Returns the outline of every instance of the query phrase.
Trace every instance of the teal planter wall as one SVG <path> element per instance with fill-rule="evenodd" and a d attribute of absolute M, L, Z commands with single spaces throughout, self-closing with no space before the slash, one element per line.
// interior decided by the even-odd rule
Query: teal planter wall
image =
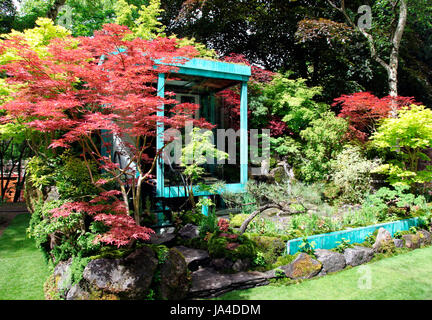
<path fill-rule="evenodd" d="M 418 218 L 409 219 L 386 223 L 369 226 L 323 234 L 315 235 L 307 237 L 310 244 L 313 240 L 316 244 L 314 249 L 332 249 L 338 246 L 337 242 L 342 240 L 342 238 L 349 239 L 351 243 L 363 243 L 369 234 L 382 227 L 390 232 L 392 236 L 397 231 L 404 231 L 409 230 L 410 227 L 414 226 L 418 226 L 420 222 Z M 301 237 L 287 242 L 287 254 L 293 255 L 299 251 L 299 247 L 303 241 Z"/>

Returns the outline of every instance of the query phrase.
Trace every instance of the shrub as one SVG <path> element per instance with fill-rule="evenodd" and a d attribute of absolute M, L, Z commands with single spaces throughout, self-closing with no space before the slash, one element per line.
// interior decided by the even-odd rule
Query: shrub
<path fill-rule="evenodd" d="M 262 255 L 260 255 L 264 261 L 265 265 L 270 265 L 276 262 L 277 258 L 283 253 L 286 248 L 285 242 L 281 240 L 277 237 L 261 236 L 248 236 L 255 244 L 258 251 Z"/>
<path fill-rule="evenodd" d="M 301 132 L 300 135 L 304 142 L 304 146 L 302 151 L 303 155 L 303 159 L 299 166 L 299 175 L 300 179 L 306 182 L 313 182 L 327 180 L 331 169 L 331 160 L 335 159 L 338 154 L 342 149 L 343 142 L 348 126 L 346 120 L 337 117 L 331 112 L 326 112 L 318 119 L 311 121 L 310 126 Z"/>
<path fill-rule="evenodd" d="M 370 192 L 371 186 L 371 172 L 377 168 L 381 164 L 381 160 L 367 160 L 361 153 L 360 148 L 353 146 L 347 145 L 336 157 L 330 166 L 332 171 L 331 175 L 331 179 L 334 184 L 341 192 L 340 198 L 343 202 L 352 203 L 360 203 L 366 194 Z"/>
<path fill-rule="evenodd" d="M 59 207 L 66 201 L 62 200 L 55 200 L 37 204 L 31 218 L 27 231 L 30 237 L 34 238 L 37 246 L 41 249 L 48 261 L 51 259 L 56 265 L 59 261 L 63 261 L 75 256 L 87 256 L 95 253 L 100 249 L 100 245 L 94 243 L 95 238 L 100 230 L 106 228 L 99 222 L 95 222 L 91 223 L 90 227 L 86 227 L 86 222 L 83 214 L 79 213 L 75 213 L 65 217 L 52 218 L 51 210 Z"/>
<path fill-rule="evenodd" d="M 238 215 L 234 215 L 230 220 L 230 223 L 231 227 L 236 228 L 240 227 L 242 224 L 249 216 L 248 214 L 236 214 Z"/>
<path fill-rule="evenodd" d="M 55 184 L 57 187 L 61 199 L 78 199 L 99 194 L 99 191 L 92 182 L 88 168 L 86 166 L 84 161 L 68 154 L 61 155 L 61 165 L 58 166 L 55 171 Z M 89 165 L 91 170 L 94 181 L 98 181 L 100 177 L 97 168 L 96 163 L 89 161 Z"/>
<path fill-rule="evenodd" d="M 257 253 L 255 243 L 251 240 L 244 236 L 239 236 L 233 240 L 226 237 L 222 237 L 219 233 L 214 233 L 210 238 L 208 242 L 208 247 L 209 255 L 213 258 L 227 258 L 233 261 L 240 259 L 244 259 L 248 258 L 252 260 L 255 258 Z"/>
<path fill-rule="evenodd" d="M 416 184 L 422 184 L 432 181 L 432 166 L 427 166 L 425 170 L 419 170 L 418 167 L 419 160 L 423 160 L 430 161 L 429 157 L 423 151 L 432 145 L 432 110 L 428 109 L 423 106 L 418 106 L 412 105 L 411 108 L 404 108 L 399 111 L 398 118 L 392 118 L 384 119 L 382 123 L 372 137 L 373 146 L 378 149 L 388 150 L 394 153 L 392 160 L 380 167 L 377 171 L 388 175 L 388 181 L 393 185 L 405 185 L 414 188 Z"/>

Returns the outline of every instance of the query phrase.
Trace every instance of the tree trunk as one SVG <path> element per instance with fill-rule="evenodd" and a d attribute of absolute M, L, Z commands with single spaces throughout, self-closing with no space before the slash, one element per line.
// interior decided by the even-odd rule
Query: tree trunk
<path fill-rule="evenodd" d="M 51 8 L 50 7 L 47 13 L 47 18 L 48 18 L 54 21 L 57 17 L 59 11 L 61 7 L 65 4 L 66 0 L 55 0 Z"/>

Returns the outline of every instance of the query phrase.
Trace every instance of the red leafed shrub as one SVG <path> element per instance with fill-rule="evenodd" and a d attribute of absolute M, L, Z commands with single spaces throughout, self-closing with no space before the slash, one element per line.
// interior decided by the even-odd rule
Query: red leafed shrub
<path fill-rule="evenodd" d="M 286 134 L 289 130 L 288 126 L 287 126 L 286 122 L 282 121 L 279 117 L 275 116 L 273 116 L 268 125 L 268 129 L 270 129 L 270 135 L 274 137 L 282 136 L 282 135 Z M 292 134 L 291 132 L 288 133 Z"/>
<path fill-rule="evenodd" d="M 412 97 L 400 97 L 402 96 L 393 97 L 387 96 L 383 98 L 379 98 L 368 92 L 360 92 L 348 95 L 344 95 L 334 100 L 333 107 L 342 107 L 339 116 L 345 118 L 349 121 L 350 127 L 349 133 L 351 138 L 356 138 L 361 141 L 366 141 L 374 130 L 378 120 L 388 117 L 393 108 L 397 109 L 414 104 L 420 104 Z"/>
<path fill-rule="evenodd" d="M 229 221 L 225 219 L 222 218 L 218 221 L 217 225 L 220 231 L 225 232 L 227 232 L 229 228 Z"/>

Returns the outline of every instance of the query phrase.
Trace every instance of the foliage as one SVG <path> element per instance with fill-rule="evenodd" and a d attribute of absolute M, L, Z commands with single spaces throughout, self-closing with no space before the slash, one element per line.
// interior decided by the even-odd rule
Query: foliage
<path fill-rule="evenodd" d="M 216 213 L 214 208 L 211 210 L 209 210 L 208 215 L 203 217 L 199 225 L 199 232 L 201 236 L 202 237 L 206 235 L 208 233 L 214 233 L 217 229 L 218 217 L 217 219 Z"/>
<path fill-rule="evenodd" d="M 286 249 L 286 245 L 284 241 L 283 241 L 278 237 L 261 236 L 250 234 L 246 235 L 256 244 L 257 251 L 257 255 L 256 259 L 261 262 L 261 265 L 255 262 L 255 265 L 260 266 L 265 266 L 269 267 L 273 265 L 281 254 L 283 254 Z"/>
<path fill-rule="evenodd" d="M 335 159 L 337 155 L 342 149 L 344 137 L 347 130 L 347 122 L 343 119 L 334 116 L 333 112 L 326 112 L 321 115 L 321 118 L 311 121 L 310 126 L 301 132 L 300 135 L 305 142 L 303 153 L 304 155 L 301 163 L 299 166 L 299 175 L 304 182 L 314 182 L 328 179 L 331 167 L 331 160 Z"/>
<path fill-rule="evenodd" d="M 183 226 L 187 224 L 191 224 L 199 226 L 202 221 L 202 220 L 206 218 L 202 213 L 197 210 L 187 210 L 189 211 L 177 212 L 173 212 L 173 215 L 172 213 L 174 224 L 175 224 L 177 229 L 179 229 Z"/>
<path fill-rule="evenodd" d="M 231 227 L 236 228 L 240 227 L 244 221 L 248 218 L 249 215 L 247 214 L 236 214 L 230 219 L 230 223 Z"/>
<path fill-rule="evenodd" d="M 154 231 L 146 227 L 137 225 L 133 218 L 127 212 L 123 201 L 116 198 L 120 192 L 112 189 L 111 191 L 103 192 L 98 196 L 88 202 L 78 201 L 65 203 L 61 206 L 52 210 L 53 218 L 68 217 L 77 213 L 85 214 L 97 222 L 101 222 L 108 230 L 97 235 L 93 241 L 95 243 L 102 242 L 108 244 L 112 244 L 118 247 L 127 245 L 136 239 L 149 240 L 151 235 Z"/>
<path fill-rule="evenodd" d="M 148 40 L 160 36 L 163 32 L 165 28 L 159 20 L 158 22 L 158 17 L 163 10 L 160 9 L 160 0 L 150 0 L 148 5 L 141 5 L 139 9 L 134 4 L 130 4 L 125 0 L 118 0 L 113 6 L 116 16 L 115 23 L 129 27 L 135 36 Z"/>
<path fill-rule="evenodd" d="M 10 61 L 1 67 L 9 75 L 8 82 L 22 86 L 14 95 L 14 99 L 2 105 L 8 114 L 7 118 L 10 123 L 25 121 L 27 126 L 44 133 L 46 137 L 52 137 L 50 148 L 69 148 L 73 145 L 79 145 L 82 149 L 83 159 L 87 162 L 91 159 L 97 162 L 98 168 L 104 170 L 110 178 L 91 181 L 100 189 L 105 190 L 102 186 L 113 181 L 118 184 L 126 210 L 129 213 L 128 193 L 132 194 L 134 219 L 138 223 L 142 208 L 141 203 L 141 190 L 143 182 L 149 179 L 160 153 L 153 158 L 147 153 L 152 144 L 152 139 L 156 134 L 156 121 L 164 123 L 168 127 L 181 128 L 197 107 L 190 104 L 176 104 L 171 110 L 172 116 L 157 117 L 156 113 L 161 103 L 176 103 L 172 99 L 157 97 L 152 83 L 157 79 L 159 72 L 168 73 L 178 69 L 163 65 L 154 68 L 157 59 L 163 56 L 163 61 L 182 63 L 187 59 L 196 56 L 197 52 L 191 47 L 178 48 L 176 40 L 164 38 L 156 38 L 151 41 L 141 39 L 125 40 L 125 36 L 132 32 L 125 27 L 111 24 L 105 26 L 103 31 L 96 32 L 93 37 L 80 37 L 78 46 L 76 39 L 68 38 L 51 40 L 46 50 L 51 54 L 41 56 L 20 37 L 14 36 L 2 42 L 1 52 L 12 50 L 18 59 Z M 122 139 L 126 136 L 130 137 L 118 151 L 128 155 L 129 161 L 123 168 L 109 156 L 114 150 L 112 144 L 106 140 L 110 134 Z M 208 122 L 196 120 L 195 124 L 205 127 Z M 103 142 L 104 155 L 95 139 Z M 105 56 L 104 62 L 95 58 L 95 54 Z"/>
<path fill-rule="evenodd" d="M 226 258 L 235 261 L 239 259 L 244 259 L 248 258 L 252 260 L 255 258 L 257 253 L 255 243 L 247 237 L 243 235 L 236 237 L 233 239 L 229 237 L 223 236 L 225 234 L 215 233 L 210 238 L 208 242 L 208 249 L 209 253 L 212 258 Z"/>
<path fill-rule="evenodd" d="M 352 248 L 354 245 L 350 243 L 350 240 L 348 239 L 342 238 L 341 241 L 337 241 L 336 243 L 338 243 L 337 248 L 336 246 L 335 251 L 340 252 L 338 253 L 342 253 L 348 248 Z"/>
<path fill-rule="evenodd" d="M 27 233 L 35 240 L 37 247 L 41 249 L 47 259 L 51 258 L 56 265 L 59 261 L 63 261 L 73 256 L 87 256 L 99 250 L 100 246 L 94 243 L 96 235 L 92 226 L 89 231 L 86 228 L 83 214 L 79 213 L 75 213 L 65 217 L 54 218 L 52 211 L 65 203 L 62 199 L 43 203 L 40 203 L 36 206 L 35 211 L 32 215 Z"/>
<path fill-rule="evenodd" d="M 367 245 L 373 245 L 375 243 L 376 239 L 376 235 L 375 235 L 371 233 L 370 233 L 366 236 L 365 241 L 367 243 L 369 244 Z M 398 231 L 396 231 L 393 236 L 393 238 L 398 239 L 398 235 L 397 237 Z"/>
<path fill-rule="evenodd" d="M 411 108 L 404 108 L 400 110 L 397 118 L 392 118 L 384 119 L 382 123 L 372 137 L 373 144 L 374 148 L 388 150 L 394 152 L 394 158 L 387 163 L 381 166 L 377 171 L 387 174 L 389 182 L 393 185 L 403 185 L 415 187 L 415 184 L 420 184 L 432 181 L 432 167 L 427 165 L 425 170 L 419 170 L 419 160 L 430 161 L 429 157 L 423 151 L 432 145 L 432 111 L 422 106 L 418 106 L 412 105 Z"/>
<path fill-rule="evenodd" d="M 385 187 L 379 189 L 376 193 L 368 195 L 365 199 L 359 214 L 362 215 L 374 217 L 377 222 L 383 222 L 406 218 L 415 211 L 415 208 L 424 210 L 426 212 L 430 211 L 423 196 L 417 196 L 411 193 L 406 192 L 410 189 L 403 185 L 397 185 L 392 189 Z"/>
<path fill-rule="evenodd" d="M 366 141 L 376 128 L 379 120 L 388 117 L 393 108 L 399 109 L 416 103 L 413 97 L 403 97 L 399 96 L 395 97 L 387 96 L 380 99 L 369 92 L 359 92 L 349 95 L 344 95 L 334 100 L 333 107 L 342 107 L 339 116 L 348 120 L 350 132 L 349 133 L 351 138 L 356 138 L 361 141 Z"/>
<path fill-rule="evenodd" d="M 340 200 L 349 203 L 357 203 L 361 202 L 365 195 L 370 192 L 371 186 L 371 174 L 381 163 L 380 159 L 370 160 L 366 159 L 362 154 L 360 148 L 350 145 L 346 145 L 342 151 L 335 158 L 330 165 L 331 171 L 330 177 L 335 186 L 341 191 Z"/>
<path fill-rule="evenodd" d="M 193 128 L 191 133 L 189 142 L 182 148 L 181 161 L 181 165 L 185 168 L 182 174 L 185 178 L 185 182 L 190 200 L 193 206 L 195 206 L 193 188 L 194 184 L 200 180 L 205 172 L 204 164 L 211 163 L 211 161 L 226 159 L 228 158 L 228 154 L 218 149 L 211 140 L 213 132 L 209 130 L 203 130 L 199 128 Z M 209 203 L 201 205 L 209 205 Z"/>
<path fill-rule="evenodd" d="M 27 164 L 28 178 L 35 187 L 41 190 L 45 187 L 53 185 L 55 182 L 55 167 L 58 162 L 54 159 L 50 159 L 50 161 L 45 161 L 41 157 L 34 156 L 29 160 Z"/>
<path fill-rule="evenodd" d="M 308 241 L 307 236 L 304 236 L 302 240 L 302 242 L 299 246 L 299 251 L 302 252 L 306 253 L 310 255 L 314 255 L 316 243 L 315 241 L 309 242 L 309 239 Z"/>
<path fill-rule="evenodd" d="M 62 199 L 75 199 L 90 198 L 98 194 L 99 192 L 95 185 L 91 183 L 91 176 L 93 176 L 96 181 L 99 180 L 100 175 L 97 171 L 97 164 L 93 161 L 86 162 L 77 158 L 67 154 L 64 154 L 60 157 L 61 163 L 55 170 L 55 184 Z M 86 168 L 88 164 L 89 168 Z"/>

